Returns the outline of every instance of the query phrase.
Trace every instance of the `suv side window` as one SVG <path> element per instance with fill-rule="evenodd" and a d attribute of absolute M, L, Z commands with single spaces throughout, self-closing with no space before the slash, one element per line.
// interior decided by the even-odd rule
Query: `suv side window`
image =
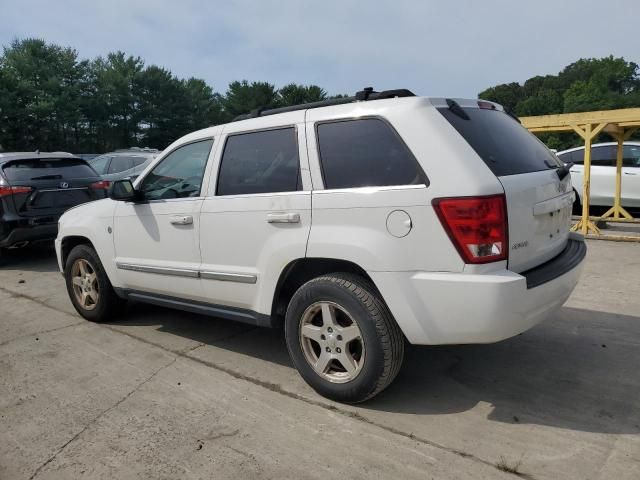
<path fill-rule="evenodd" d="M 222 157 L 218 178 L 216 195 L 220 196 L 229 195 L 287 192 L 298 190 L 300 185 L 299 160 L 296 130 L 292 127 L 279 129 L 237 134 L 228 137 Z"/>
<path fill-rule="evenodd" d="M 320 160 L 325 188 L 334 189 L 373 186 L 393 186 L 419 184 L 426 184 L 427 180 L 415 158 L 394 130 L 385 122 L 376 118 L 338 121 L 318 124 L 316 128 Z"/>
<path fill-rule="evenodd" d="M 200 195 L 204 172 L 209 154 L 213 143 L 213 138 L 185 145 L 176 149 L 161 161 L 144 179 L 139 188 L 146 200 L 196 197 Z"/>

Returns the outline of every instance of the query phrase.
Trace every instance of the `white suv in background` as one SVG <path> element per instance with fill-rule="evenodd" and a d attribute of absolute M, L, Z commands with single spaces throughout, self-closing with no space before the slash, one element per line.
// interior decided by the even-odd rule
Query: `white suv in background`
<path fill-rule="evenodd" d="M 563 304 L 577 283 L 587 249 L 581 237 L 568 233 L 573 196 L 569 172 L 548 149 L 497 105 L 483 101 L 417 97 L 405 89 L 376 93 L 367 88 L 355 97 L 253 113 L 237 121 L 192 133 L 176 141 L 134 181 L 124 180 L 112 184 L 111 198 L 74 208 L 63 215 L 55 248 L 71 300 L 81 316 L 94 321 L 110 321 L 127 298 L 268 327 L 283 325 L 290 356 L 302 376 L 318 393 L 339 401 L 358 402 L 371 398 L 391 383 L 401 367 L 405 342 L 427 345 L 496 342 L 527 330 Z"/>
<path fill-rule="evenodd" d="M 614 202 L 615 190 L 617 143 L 600 143 L 592 145 L 591 158 L 590 193 L 590 204 L 594 206 L 612 206 Z M 640 207 L 640 142 L 625 142 L 623 149 L 622 182 L 621 189 L 621 203 L 623 207 Z M 584 165 L 584 147 L 578 147 L 556 153 L 558 157 L 565 163 L 573 163 L 571 170 L 573 187 L 577 194 L 578 200 L 582 205 Z"/>

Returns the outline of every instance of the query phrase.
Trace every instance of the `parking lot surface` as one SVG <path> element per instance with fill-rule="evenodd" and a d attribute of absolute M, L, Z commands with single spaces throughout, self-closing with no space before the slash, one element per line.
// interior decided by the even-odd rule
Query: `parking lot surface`
<path fill-rule="evenodd" d="M 131 306 L 123 317 L 101 325 L 84 322 L 73 310 L 50 248 L 12 252 L 0 269 L 0 479 L 29 478 L 390 478 L 406 479 L 457 478 L 610 479 L 640 479 L 640 245 L 590 240 L 587 264 L 580 284 L 566 305 L 553 318 L 518 337 L 492 345 L 409 347 L 399 378 L 377 398 L 358 406 L 339 405 L 316 395 L 301 379 L 289 361 L 281 331 L 263 329 L 140 304 Z"/>

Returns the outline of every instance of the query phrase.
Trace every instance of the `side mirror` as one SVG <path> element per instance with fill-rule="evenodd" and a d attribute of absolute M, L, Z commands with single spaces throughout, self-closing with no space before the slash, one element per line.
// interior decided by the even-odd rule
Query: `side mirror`
<path fill-rule="evenodd" d="M 137 193 L 132 184 L 131 180 L 127 179 L 119 180 L 113 182 L 109 190 L 109 198 L 118 201 L 136 201 L 139 197 Z"/>

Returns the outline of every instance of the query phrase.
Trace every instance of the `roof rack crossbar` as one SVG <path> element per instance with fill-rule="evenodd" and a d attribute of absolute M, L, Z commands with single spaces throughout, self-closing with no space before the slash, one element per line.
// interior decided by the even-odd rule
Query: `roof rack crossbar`
<path fill-rule="evenodd" d="M 410 90 L 404 89 L 389 90 L 380 92 L 374 91 L 372 87 L 367 87 L 361 91 L 357 92 L 355 96 L 329 99 L 320 101 L 290 106 L 269 109 L 259 108 L 253 110 L 249 113 L 236 116 L 232 121 L 237 121 L 266 116 L 289 112 L 351 103 L 359 101 L 365 101 L 416 96 Z"/>

